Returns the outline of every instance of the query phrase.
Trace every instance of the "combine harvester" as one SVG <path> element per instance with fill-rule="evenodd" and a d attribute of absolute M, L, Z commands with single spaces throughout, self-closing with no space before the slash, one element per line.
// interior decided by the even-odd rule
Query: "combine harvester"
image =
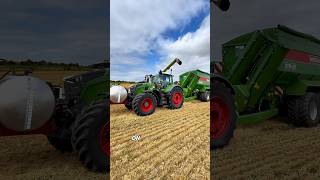
<path fill-rule="evenodd" d="M 259 122 L 277 115 L 284 110 L 288 116 L 291 123 L 298 126 L 310 127 L 315 126 L 319 123 L 320 117 L 320 41 L 314 37 L 291 29 L 285 26 L 280 25 L 274 28 L 260 30 L 245 34 L 234 39 L 224 44 L 222 48 L 223 56 L 223 69 L 215 68 L 216 73 L 211 77 L 212 90 L 211 93 L 211 148 L 217 148 L 226 145 L 233 136 L 236 123 L 245 124 L 250 124 Z"/>
<path fill-rule="evenodd" d="M 50 84 L 33 76 L 27 72 L 22 75 L 15 74 L 9 71 L 4 75 L 0 79 L 0 136 L 6 136 L 40 134 L 46 135 L 50 143 L 57 149 L 63 152 L 74 151 L 78 154 L 80 160 L 87 168 L 103 172 L 109 171 L 109 167 L 110 147 L 109 138 L 110 127 L 108 114 L 109 110 L 109 105 L 107 100 L 108 96 L 107 92 L 109 83 L 109 71 L 104 68 L 102 69 L 70 77 L 65 78 L 63 87 L 55 87 Z"/>
<path fill-rule="evenodd" d="M 121 86 L 115 86 L 111 87 L 110 92 L 110 99 L 111 103 L 118 104 L 124 104 L 129 110 L 133 109 L 137 115 L 144 116 L 152 114 L 157 106 L 166 106 L 171 109 L 177 109 L 182 107 L 185 100 L 189 100 L 198 98 L 202 101 L 209 101 L 210 99 L 209 94 L 210 96 L 210 75 L 207 73 L 200 70 L 196 70 L 190 71 L 184 73 L 179 76 L 179 82 L 173 82 L 173 75 L 165 73 L 168 70 L 176 63 L 180 65 L 183 63 L 180 60 L 176 58 L 162 71 L 161 71 L 156 75 L 146 75 L 144 81 L 134 85 L 127 89 Z"/>

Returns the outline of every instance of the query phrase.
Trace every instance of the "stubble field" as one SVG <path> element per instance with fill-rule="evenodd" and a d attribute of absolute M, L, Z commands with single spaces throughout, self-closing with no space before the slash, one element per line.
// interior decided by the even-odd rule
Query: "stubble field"
<path fill-rule="evenodd" d="M 217 179 L 320 179 L 320 127 L 308 128 L 297 128 L 292 126 L 287 123 L 287 119 L 283 118 L 277 118 L 279 119 L 268 120 L 257 125 L 245 126 L 239 126 L 235 132 L 235 136 L 227 147 L 211 152 L 211 158 L 212 178 Z"/>
<path fill-rule="evenodd" d="M 209 168 L 210 153 L 209 148 L 209 103 L 196 101 L 192 102 L 185 102 L 181 109 L 174 110 L 170 110 L 166 108 L 157 108 L 153 115 L 142 117 L 138 116 L 132 111 L 127 110 L 124 105 L 111 105 L 110 116 L 111 114 L 111 170 L 110 174 L 113 179 L 205 179 L 209 179 L 210 175 Z M 142 139 L 134 142 L 131 137 L 138 134 Z"/>

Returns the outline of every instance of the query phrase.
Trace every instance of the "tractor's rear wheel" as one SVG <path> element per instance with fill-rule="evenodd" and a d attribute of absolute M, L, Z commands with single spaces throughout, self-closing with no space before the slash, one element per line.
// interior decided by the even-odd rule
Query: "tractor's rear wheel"
<path fill-rule="evenodd" d="M 157 101 L 155 96 L 153 94 L 149 93 L 142 93 L 138 95 L 133 99 L 132 104 L 134 110 L 137 115 L 142 116 L 146 116 L 151 114 L 154 113 L 155 109 L 157 105 Z"/>
<path fill-rule="evenodd" d="M 210 94 L 207 90 L 206 92 L 201 93 L 199 97 L 200 100 L 204 102 L 206 102 L 210 101 Z"/>
<path fill-rule="evenodd" d="M 174 87 L 170 92 L 167 97 L 168 97 L 168 108 L 173 109 L 178 109 L 182 107 L 184 102 L 184 98 L 182 89 L 178 87 Z"/>
<path fill-rule="evenodd" d="M 213 85 L 213 90 L 211 91 L 210 112 L 211 116 L 210 117 L 210 134 L 211 138 L 210 143 L 210 148 L 213 149 L 222 147 L 228 144 L 233 135 L 235 129 L 237 116 L 233 96 L 230 89 L 225 86 L 225 84 L 214 80 Z"/>
<path fill-rule="evenodd" d="M 106 100 L 100 100 L 93 103 L 84 109 L 78 117 L 73 127 L 72 134 L 72 144 L 79 157 L 81 162 L 89 169 L 101 172 L 105 172 L 109 171 L 110 157 L 110 125 L 108 112 L 109 106 Z"/>
<path fill-rule="evenodd" d="M 290 120 L 294 125 L 298 126 L 302 126 L 311 127 L 315 126 L 319 123 L 320 119 L 320 100 L 319 95 L 316 94 L 311 92 L 307 92 L 304 96 L 299 97 L 291 98 L 288 103 L 288 116 Z"/>

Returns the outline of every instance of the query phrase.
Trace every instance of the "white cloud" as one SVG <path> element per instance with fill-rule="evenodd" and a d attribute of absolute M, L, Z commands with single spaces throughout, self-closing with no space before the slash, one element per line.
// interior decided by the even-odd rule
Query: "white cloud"
<path fill-rule="evenodd" d="M 210 16 L 208 15 L 203 21 L 199 29 L 194 32 L 190 32 L 180 37 L 176 41 L 164 40 L 160 40 L 161 51 L 163 55 L 163 63 L 159 64 L 159 68 L 163 68 L 175 58 L 179 58 L 182 62 L 182 65 L 180 66 L 177 65 L 173 67 L 173 71 L 176 75 L 174 80 L 177 80 L 179 75 L 186 71 L 198 69 L 205 71 L 209 73 L 210 71 Z"/>
<path fill-rule="evenodd" d="M 158 42 L 163 42 L 168 40 L 163 40 L 162 34 L 168 30 L 173 29 L 182 28 L 190 22 L 191 18 L 196 16 L 201 11 L 208 7 L 209 3 L 205 0 L 141 0 L 137 1 L 131 0 L 125 0 L 117 1 L 115 0 L 110 2 L 110 32 L 111 74 L 111 79 L 136 80 L 144 79 L 142 74 L 146 74 L 150 72 L 155 73 L 159 70 L 158 67 L 144 67 L 148 60 L 143 57 L 147 56 L 152 50 L 158 50 L 163 46 Z M 123 76 L 118 76 L 122 73 L 131 75 L 125 77 Z M 182 51 L 188 52 L 183 47 L 178 52 L 183 53 Z M 200 50 L 199 54 L 206 54 Z M 181 42 L 181 46 L 185 46 L 183 42 Z M 125 70 L 127 72 L 117 72 Z M 137 73 L 142 69 L 142 72 Z"/>

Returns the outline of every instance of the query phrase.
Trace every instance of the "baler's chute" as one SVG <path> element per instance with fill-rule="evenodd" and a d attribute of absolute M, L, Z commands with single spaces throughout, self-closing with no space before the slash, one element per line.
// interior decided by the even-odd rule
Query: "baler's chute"
<path fill-rule="evenodd" d="M 229 9 L 230 5 L 230 1 L 228 0 L 211 0 L 211 2 L 212 2 L 223 11 L 227 11 Z"/>

